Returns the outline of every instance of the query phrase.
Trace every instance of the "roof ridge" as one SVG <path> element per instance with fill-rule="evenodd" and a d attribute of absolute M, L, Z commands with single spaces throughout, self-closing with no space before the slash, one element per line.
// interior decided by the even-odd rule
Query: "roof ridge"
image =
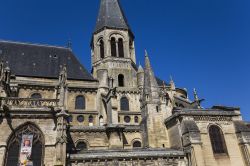
<path fill-rule="evenodd" d="M 52 48 L 66 49 L 71 51 L 71 49 L 66 47 L 65 45 L 65 47 L 61 46 L 52 45 L 46 44 L 36 43 L 24 42 L 18 41 L 6 40 L 0 39 L 0 42 L 2 42 L 16 44 L 28 45 L 33 46 L 38 46 Z"/>

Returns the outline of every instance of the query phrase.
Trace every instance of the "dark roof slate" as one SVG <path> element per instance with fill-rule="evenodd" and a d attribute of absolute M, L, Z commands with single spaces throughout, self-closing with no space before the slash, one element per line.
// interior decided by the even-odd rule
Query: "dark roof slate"
<path fill-rule="evenodd" d="M 164 82 L 166 81 L 164 81 L 161 79 L 157 77 L 155 77 L 158 85 L 161 86 L 163 86 L 165 84 L 165 86 L 170 86 Z"/>
<path fill-rule="evenodd" d="M 101 0 L 99 12 L 97 20 L 95 29 L 95 33 L 103 29 L 104 28 L 108 28 L 123 29 L 131 31 L 126 18 L 120 4 L 119 0 Z"/>
<path fill-rule="evenodd" d="M 2 60 L 6 66 L 10 67 L 11 73 L 17 76 L 37 77 L 46 78 L 58 78 L 60 72 L 63 66 L 66 65 L 67 71 L 68 79 L 79 80 L 95 80 L 88 72 L 80 63 L 70 49 L 62 47 L 49 46 L 15 42 L 5 41 L 0 41 L 0 60 Z"/>

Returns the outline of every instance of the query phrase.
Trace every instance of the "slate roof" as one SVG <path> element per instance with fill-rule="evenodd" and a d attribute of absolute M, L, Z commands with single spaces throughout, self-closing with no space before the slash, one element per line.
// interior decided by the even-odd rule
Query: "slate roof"
<path fill-rule="evenodd" d="M 131 33 L 131 30 L 129 26 L 126 18 L 120 4 L 119 0 L 101 0 L 99 12 L 97 19 L 95 30 L 95 33 L 98 32 L 104 28 L 109 28 L 122 29 L 129 30 Z"/>
<path fill-rule="evenodd" d="M 164 83 L 166 87 L 167 86 L 169 85 L 165 83 L 166 82 L 161 79 L 157 77 L 155 77 L 158 85 L 161 86 L 163 86 Z"/>
<path fill-rule="evenodd" d="M 15 42 L 5 41 L 0 41 L 0 60 L 2 60 L 6 66 L 10 67 L 11 73 L 17 76 L 35 77 L 44 78 L 58 78 L 60 70 L 65 64 L 67 68 L 68 79 L 79 80 L 85 80 L 94 81 L 94 79 L 88 71 L 82 66 L 73 53 L 69 48 L 50 46 Z"/>

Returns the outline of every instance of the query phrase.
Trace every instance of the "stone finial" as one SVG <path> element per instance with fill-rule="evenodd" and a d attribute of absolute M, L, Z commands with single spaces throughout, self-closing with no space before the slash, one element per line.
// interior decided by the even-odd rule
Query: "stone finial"
<path fill-rule="evenodd" d="M 197 91 L 194 87 L 193 93 L 194 91 L 194 97 L 195 101 L 199 101 L 199 97 L 198 96 Z"/>
<path fill-rule="evenodd" d="M 67 48 L 72 49 L 72 43 L 71 39 L 68 39 L 67 46 Z"/>
<path fill-rule="evenodd" d="M 145 52 L 145 57 L 148 57 L 148 53 L 146 49 L 144 50 Z"/>
<path fill-rule="evenodd" d="M 145 49 L 145 67 L 146 69 L 150 69 L 151 71 L 151 65 L 147 51 Z"/>
<path fill-rule="evenodd" d="M 175 83 L 172 76 L 170 76 L 170 86 L 171 90 L 175 90 L 176 86 L 175 88 Z"/>
<path fill-rule="evenodd" d="M 199 99 L 198 94 L 195 88 L 194 89 L 194 102 L 197 103 L 197 106 L 199 109 L 202 108 L 201 103 L 202 101 L 203 103 L 204 99 Z"/>
<path fill-rule="evenodd" d="M 140 73 L 144 72 L 143 68 L 140 64 L 138 68 L 138 73 Z"/>
<path fill-rule="evenodd" d="M 8 85 L 10 83 L 11 71 L 8 65 L 5 69 L 5 81 Z"/>
<path fill-rule="evenodd" d="M 66 84 L 67 78 L 67 69 L 66 65 L 64 65 L 60 72 L 59 77 L 59 83 L 61 86 Z"/>
<path fill-rule="evenodd" d="M 0 63 L 0 80 L 2 81 L 4 78 L 4 64 L 2 60 Z"/>

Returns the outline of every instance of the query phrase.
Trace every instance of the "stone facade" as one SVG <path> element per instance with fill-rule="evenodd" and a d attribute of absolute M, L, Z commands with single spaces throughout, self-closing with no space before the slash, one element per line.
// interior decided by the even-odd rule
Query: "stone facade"
<path fill-rule="evenodd" d="M 96 27 L 91 43 L 92 74 L 89 74 L 76 58 L 70 48 L 57 47 L 13 42 L 0 41 L 1 58 L 0 71 L 0 97 L 1 102 L 0 109 L 0 166 L 7 166 L 18 165 L 20 146 L 20 138 L 25 134 L 30 134 L 34 136 L 34 141 L 32 153 L 30 160 L 36 165 L 56 166 L 76 165 L 83 166 L 136 166 L 154 165 L 162 166 L 250 166 L 250 126 L 242 120 L 240 109 L 222 106 L 215 106 L 209 109 L 202 108 L 201 101 L 194 90 L 195 101 L 189 101 L 186 89 L 177 88 L 173 80 L 166 83 L 155 76 L 147 51 L 145 55 L 145 68 L 136 65 L 134 37 L 125 17 L 118 0 L 102 0 Z M 27 58 L 19 60 L 16 56 L 20 55 Z"/>

